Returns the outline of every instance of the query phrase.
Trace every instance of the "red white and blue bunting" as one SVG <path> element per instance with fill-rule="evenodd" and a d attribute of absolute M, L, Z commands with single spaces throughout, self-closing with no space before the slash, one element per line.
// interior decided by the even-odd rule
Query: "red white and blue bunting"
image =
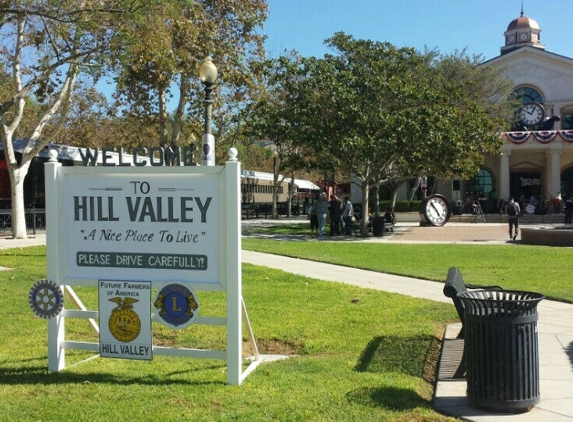
<path fill-rule="evenodd" d="M 513 132 L 504 132 L 503 135 L 511 142 L 515 144 L 522 144 L 528 140 L 533 139 L 542 144 L 547 144 L 553 141 L 557 138 L 561 138 L 564 142 L 573 143 L 573 130 L 558 130 L 556 131 L 535 131 Z"/>
<path fill-rule="evenodd" d="M 504 134 L 508 140 L 509 140 L 515 144 L 520 144 L 524 142 L 528 139 L 529 139 L 530 135 L 531 132 L 505 132 Z"/>
<path fill-rule="evenodd" d="M 570 143 L 573 142 L 573 130 L 564 130 L 559 132 L 560 136 L 564 139 L 563 140 Z"/>
<path fill-rule="evenodd" d="M 533 135 L 537 141 L 544 144 L 552 142 L 557 136 L 557 131 L 535 131 L 534 130 Z"/>

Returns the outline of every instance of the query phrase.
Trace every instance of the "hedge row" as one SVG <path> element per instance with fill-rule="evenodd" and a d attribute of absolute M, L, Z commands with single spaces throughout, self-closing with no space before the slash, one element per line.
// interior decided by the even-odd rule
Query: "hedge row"
<path fill-rule="evenodd" d="M 421 201 L 417 200 L 411 201 L 401 200 L 403 201 L 396 201 L 394 208 L 394 212 L 419 212 Z M 386 208 L 391 205 L 390 201 L 380 201 L 380 209 L 382 213 L 385 212 Z"/>

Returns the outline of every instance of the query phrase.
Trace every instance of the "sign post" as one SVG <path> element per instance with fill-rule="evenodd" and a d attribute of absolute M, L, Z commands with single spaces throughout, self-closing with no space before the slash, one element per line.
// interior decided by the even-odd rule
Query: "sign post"
<path fill-rule="evenodd" d="M 250 370 L 242 372 L 242 320 L 243 312 L 241 268 L 240 164 L 236 158 L 236 150 L 231 149 L 226 166 L 135 167 L 131 166 L 64 167 L 52 157 L 46 165 L 47 265 L 48 278 L 64 291 L 72 291 L 72 286 L 90 286 L 98 288 L 99 311 L 64 309 L 48 321 L 48 355 L 50 372 L 65 368 L 65 349 L 70 348 L 98 351 L 102 357 L 150 360 L 155 355 L 164 355 L 226 359 L 229 384 L 239 385 Z M 190 324 L 219 325 L 227 326 L 227 350 L 181 349 L 152 345 L 152 322 L 161 322 L 170 328 L 183 329 Z M 65 320 L 69 317 L 100 319 L 100 343 L 77 342 L 65 339 Z M 227 298 L 227 317 L 204 316 L 199 313 L 200 291 L 223 292 Z M 151 307 L 151 291 L 155 289 L 158 293 Z"/>

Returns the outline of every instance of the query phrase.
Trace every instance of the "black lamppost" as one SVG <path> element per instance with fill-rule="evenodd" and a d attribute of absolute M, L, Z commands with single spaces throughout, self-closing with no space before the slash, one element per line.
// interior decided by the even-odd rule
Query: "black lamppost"
<path fill-rule="evenodd" d="M 277 199 L 278 181 L 277 163 L 277 159 L 279 155 L 277 151 L 275 149 L 272 154 L 273 158 L 273 196 L 272 211 L 273 219 L 278 219 Z"/>
<path fill-rule="evenodd" d="M 215 146 L 214 137 L 211 132 L 212 116 L 212 109 L 213 97 L 212 99 L 213 86 L 217 78 L 217 68 L 213 63 L 211 57 L 206 57 L 199 70 L 199 76 L 201 81 L 205 86 L 205 98 L 204 102 L 205 108 L 204 133 L 202 141 L 201 161 L 202 165 L 211 166 L 215 166 Z"/>

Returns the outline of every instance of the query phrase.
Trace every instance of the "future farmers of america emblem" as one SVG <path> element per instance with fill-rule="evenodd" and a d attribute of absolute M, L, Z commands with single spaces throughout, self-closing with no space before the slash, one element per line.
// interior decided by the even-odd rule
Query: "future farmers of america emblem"
<path fill-rule="evenodd" d="M 53 282 L 48 280 L 38 280 L 32 287 L 29 293 L 29 304 L 33 312 L 39 317 L 45 319 L 53 318 L 59 314 L 63 308 L 63 304 L 64 298 L 60 289 L 60 287 Z"/>
<path fill-rule="evenodd" d="M 199 311 L 199 304 L 196 296 L 191 289 L 181 284 L 174 283 L 165 286 L 159 290 L 154 302 L 154 306 L 158 310 L 158 314 L 162 319 L 165 325 L 177 329 L 181 329 L 191 324 L 196 317 Z"/>
<path fill-rule="evenodd" d="M 122 342 L 131 342 L 137 338 L 141 330 L 141 322 L 137 313 L 133 309 L 133 303 L 138 302 L 138 300 L 130 297 L 115 297 L 108 300 L 117 304 L 117 307 L 113 309 L 108 321 L 108 325 L 110 332 L 115 339 Z"/>

